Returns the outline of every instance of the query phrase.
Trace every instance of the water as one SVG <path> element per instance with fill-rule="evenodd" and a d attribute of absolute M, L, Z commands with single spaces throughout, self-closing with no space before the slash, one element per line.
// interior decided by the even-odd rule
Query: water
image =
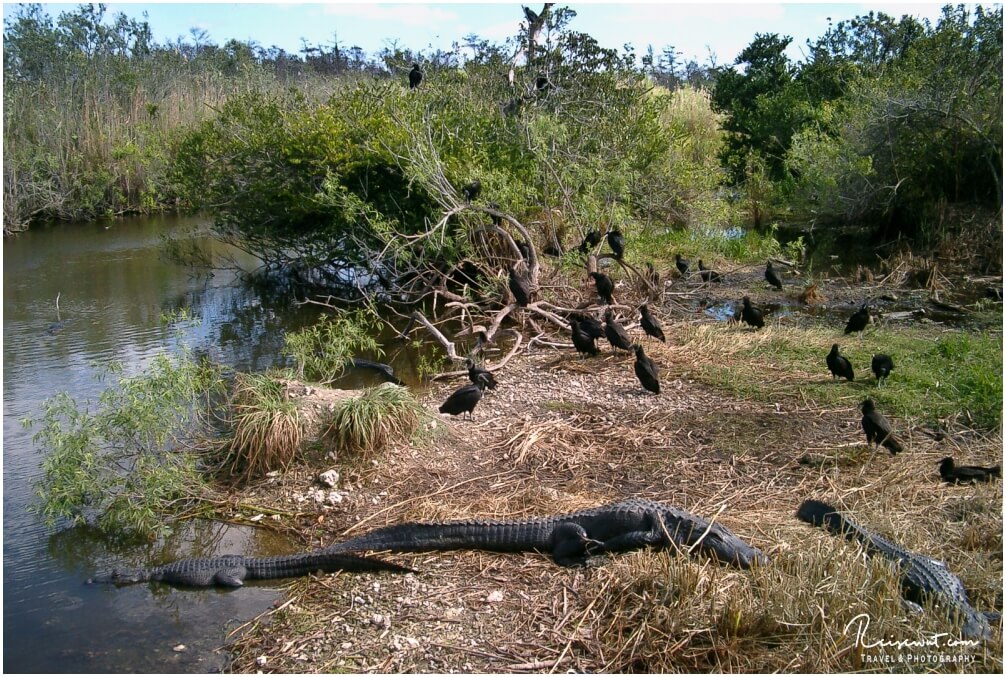
<path fill-rule="evenodd" d="M 184 557 L 231 553 L 257 555 L 296 551 L 297 545 L 261 530 L 205 522 L 193 524 L 164 542 L 115 546 L 92 529 L 47 529 L 26 508 L 33 499 L 32 482 L 40 476 L 41 455 L 18 420 L 39 414 L 43 400 L 64 389 L 80 400 L 96 396 L 105 385 L 95 381 L 96 363 L 121 360 L 127 374 L 137 373 L 157 354 L 176 345 L 179 328 L 185 343 L 238 370 L 261 371 L 279 364 L 284 331 L 315 321 L 321 310 L 313 306 L 296 306 L 293 295 L 259 293 L 247 286 L 232 272 L 197 278 L 187 269 L 165 260 L 159 249 L 161 235 L 182 228 L 199 226 L 198 220 L 162 217 L 67 226 L 38 227 L 4 243 L 3 385 L 4 672 L 204 672 L 221 668 L 226 655 L 219 651 L 228 630 L 267 610 L 282 594 L 276 586 L 255 583 L 237 591 L 172 589 L 166 586 L 136 585 L 120 589 L 82 584 L 95 571 Z M 396 370 L 407 378 L 415 356 L 405 350 L 391 351 Z M 164 324 L 160 317 L 184 307 L 198 323 Z M 348 376 L 343 388 L 377 384 L 377 377 L 363 372 Z M 205 247 L 220 247 L 206 240 Z"/>

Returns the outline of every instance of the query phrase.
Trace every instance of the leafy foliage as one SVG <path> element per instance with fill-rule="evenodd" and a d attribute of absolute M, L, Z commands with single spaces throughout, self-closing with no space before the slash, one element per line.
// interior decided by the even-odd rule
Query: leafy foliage
<path fill-rule="evenodd" d="M 113 365 L 110 372 L 118 377 L 118 383 L 102 392 L 97 401 L 78 403 L 65 391 L 45 401 L 34 439 L 46 452 L 42 478 L 34 485 L 41 502 L 35 507 L 50 526 L 63 519 L 85 524 L 93 514 L 102 528 L 113 534 L 161 534 L 167 527 L 164 516 L 179 513 L 179 505 L 197 500 L 205 491 L 194 454 L 183 449 L 181 442 L 196 430 L 209 397 L 221 391 L 220 375 L 211 365 L 196 362 L 185 355 L 174 359 L 160 354 L 142 375 L 122 377 L 120 368 Z M 23 425 L 34 425 L 36 421 L 24 420 Z"/>
<path fill-rule="evenodd" d="M 284 351 L 296 361 L 296 377 L 324 384 L 330 384 L 343 373 L 348 359 L 363 352 L 379 356 L 383 354 L 374 336 L 380 322 L 375 315 L 362 311 L 342 311 L 331 315 L 323 315 L 316 324 L 299 331 L 286 333 Z"/>
<path fill-rule="evenodd" d="M 408 440 L 428 416 L 425 409 L 406 388 L 386 383 L 367 390 L 360 396 L 343 400 L 336 406 L 324 436 L 335 444 L 339 452 L 367 455 L 380 451 L 396 441 Z"/>

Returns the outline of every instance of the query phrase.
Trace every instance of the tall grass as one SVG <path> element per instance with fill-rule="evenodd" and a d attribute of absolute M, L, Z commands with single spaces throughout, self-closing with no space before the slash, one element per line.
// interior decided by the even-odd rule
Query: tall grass
<path fill-rule="evenodd" d="M 383 384 L 375 388 L 369 389 L 361 396 L 343 400 L 333 412 L 325 437 L 335 445 L 338 452 L 368 456 L 375 453 L 398 441 L 408 440 L 426 417 L 426 411 L 407 389 L 390 384 Z"/>
<path fill-rule="evenodd" d="M 282 383 L 267 374 L 238 374 L 231 402 L 232 420 L 232 437 L 229 444 L 225 467 L 234 475 L 245 478 L 260 477 L 273 470 L 282 470 L 289 467 L 301 445 L 303 433 L 300 414 L 295 403 L 287 397 Z"/>

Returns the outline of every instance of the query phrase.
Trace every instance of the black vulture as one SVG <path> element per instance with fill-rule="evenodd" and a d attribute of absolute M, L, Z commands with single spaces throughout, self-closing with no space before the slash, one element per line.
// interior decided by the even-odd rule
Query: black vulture
<path fill-rule="evenodd" d="M 699 259 L 698 263 L 701 279 L 705 282 L 716 282 L 718 283 L 722 281 L 720 274 L 705 267 L 702 260 Z"/>
<path fill-rule="evenodd" d="M 476 179 L 462 187 L 461 191 L 466 201 L 471 202 L 477 198 L 481 191 L 481 184 L 480 180 Z"/>
<path fill-rule="evenodd" d="M 765 279 L 773 286 L 780 290 L 781 290 L 783 286 L 782 282 L 774 268 L 771 260 L 768 260 L 765 272 Z"/>
<path fill-rule="evenodd" d="M 1001 469 L 999 465 L 989 467 L 975 466 L 957 466 L 951 457 L 945 457 L 940 461 L 939 472 L 942 479 L 946 482 L 952 484 L 960 484 L 980 482 L 990 482 L 995 477 L 1001 477 Z"/>
<path fill-rule="evenodd" d="M 410 89 L 413 89 L 417 87 L 421 84 L 423 78 L 423 74 L 418 63 L 414 63 L 413 67 L 409 73 L 409 81 Z"/>
<path fill-rule="evenodd" d="M 467 412 L 472 419 L 473 415 L 473 410 L 481 398 L 485 387 L 487 386 L 487 382 L 484 376 L 480 376 L 476 382 L 467 384 L 455 390 L 439 408 L 439 412 L 457 416 L 458 415 Z"/>
<path fill-rule="evenodd" d="M 524 276 L 516 271 L 515 266 L 509 266 L 509 288 L 518 306 L 526 307 L 530 301 L 531 293 L 530 281 Z"/>
<path fill-rule="evenodd" d="M 600 242 L 601 234 L 596 230 L 590 230 L 584 237 L 583 241 L 579 247 L 579 251 L 584 254 L 588 253 L 592 249 Z"/>
<path fill-rule="evenodd" d="M 540 92 L 544 92 L 550 87 L 550 83 L 548 77 L 543 75 L 539 75 L 536 79 L 535 84 L 536 91 Z"/>
<path fill-rule="evenodd" d="M 485 378 L 485 387 L 491 389 L 495 389 L 498 385 L 496 380 L 492 373 L 485 369 L 477 366 L 475 362 L 470 358 L 466 358 L 466 364 L 469 378 L 472 383 L 477 383 L 480 377 Z"/>
<path fill-rule="evenodd" d="M 641 320 L 641 326 L 646 334 L 650 336 L 658 339 L 663 342 L 667 342 L 659 322 L 651 314 L 649 310 L 648 305 L 644 303 L 640 306 Z"/>
<path fill-rule="evenodd" d="M 637 377 L 643 387 L 647 390 L 656 394 L 660 393 L 659 374 L 659 369 L 652 359 L 646 356 L 642 345 L 635 345 L 634 347 L 636 358 L 634 365 L 634 370 Z"/>
<path fill-rule="evenodd" d="M 493 225 L 498 226 L 502 226 L 502 216 L 491 215 Z M 495 202 L 488 202 L 487 207 L 496 211 L 501 211 L 501 208 L 499 204 Z"/>
<path fill-rule="evenodd" d="M 652 262 L 646 262 L 647 274 L 647 279 L 651 286 L 655 289 L 660 289 L 660 276 L 653 266 Z"/>
<path fill-rule="evenodd" d="M 839 345 L 835 342 L 826 358 L 827 365 L 834 378 L 842 377 L 849 381 L 854 381 L 854 376 L 853 368 L 850 361 L 839 353 Z"/>
<path fill-rule="evenodd" d="M 849 318 L 844 333 L 849 334 L 855 332 L 862 332 L 871 321 L 868 305 L 865 302 L 862 307 Z"/>
<path fill-rule="evenodd" d="M 749 297 L 746 296 L 742 298 L 743 303 L 743 307 L 741 311 L 741 320 L 751 326 L 758 328 L 764 327 L 764 322 L 762 314 L 759 308 L 751 304 Z"/>
<path fill-rule="evenodd" d="M 607 234 L 607 241 L 616 259 L 621 260 L 624 254 L 625 240 L 621 232 L 617 230 L 609 230 Z"/>
<path fill-rule="evenodd" d="M 892 358 L 885 354 L 877 354 L 872 356 L 871 369 L 877 379 L 878 386 L 882 383 L 894 368 L 894 364 Z"/>
<path fill-rule="evenodd" d="M 524 13 L 525 17 L 529 24 L 529 26 L 535 26 L 539 21 L 539 15 L 532 10 L 525 6 L 522 6 Z"/>
<path fill-rule="evenodd" d="M 605 314 L 605 336 L 614 349 L 619 348 L 626 350 L 633 350 L 633 345 L 626 331 L 615 319 L 612 311 L 609 307 Z"/>
<path fill-rule="evenodd" d="M 517 240 L 515 243 L 519 251 L 521 256 L 525 261 L 529 261 L 530 257 L 530 248 L 529 244 L 525 241 L 521 240 Z"/>
<path fill-rule="evenodd" d="M 571 335 L 574 346 L 579 353 L 590 355 L 596 355 L 599 351 L 595 343 L 595 337 L 586 331 L 584 329 L 576 319 L 571 319 L 570 322 Z"/>
<path fill-rule="evenodd" d="M 603 323 L 598 320 L 593 316 L 586 313 L 578 313 L 572 317 L 577 320 L 582 331 L 595 339 L 604 338 L 605 334 Z"/>
<path fill-rule="evenodd" d="M 589 274 L 594 280 L 597 292 L 606 305 L 610 305 L 614 303 L 612 293 L 613 295 L 614 284 L 608 276 L 602 273 L 593 272 Z"/>
<path fill-rule="evenodd" d="M 894 434 L 890 423 L 883 415 L 876 411 L 873 399 L 867 399 L 862 402 L 861 407 L 863 414 L 861 422 L 869 447 L 874 443 L 883 445 L 894 455 L 904 450 L 901 442 Z"/>
<path fill-rule="evenodd" d="M 675 263 L 677 268 L 682 276 L 687 275 L 689 268 L 690 264 L 688 260 L 683 258 L 680 254 L 675 254 Z"/>

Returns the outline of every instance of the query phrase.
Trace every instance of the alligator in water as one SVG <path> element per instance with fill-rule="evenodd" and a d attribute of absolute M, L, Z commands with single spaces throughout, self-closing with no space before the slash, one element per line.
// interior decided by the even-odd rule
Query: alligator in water
<path fill-rule="evenodd" d="M 694 550 L 720 561 L 748 568 L 754 563 L 764 564 L 768 560 L 758 549 L 749 545 L 725 527 L 671 506 L 647 499 L 630 499 L 619 502 L 563 515 L 507 521 L 478 519 L 435 523 L 408 523 L 381 528 L 330 547 L 330 552 L 371 551 L 418 552 L 423 551 L 473 549 L 501 552 L 538 551 L 551 555 L 555 562 L 564 566 L 583 565 L 588 557 L 602 553 L 628 551 L 649 546 L 658 548 L 676 546 L 690 553 Z"/>
<path fill-rule="evenodd" d="M 97 576 L 86 582 L 91 583 L 108 583 L 123 585 L 152 581 L 157 581 L 178 585 L 205 587 L 216 585 L 240 588 L 245 580 L 262 579 L 277 579 L 301 576 L 318 571 L 327 572 L 340 571 L 377 571 L 412 572 L 409 568 L 375 558 L 338 554 L 325 550 L 317 550 L 312 552 L 270 557 L 249 557 L 238 555 L 226 555 L 214 558 L 199 558 L 179 560 L 165 565 L 144 569 L 114 569 L 111 573 Z"/>
<path fill-rule="evenodd" d="M 822 526 L 833 534 L 840 535 L 851 541 L 859 541 L 869 556 L 880 555 L 901 564 L 901 583 L 904 596 L 911 601 L 921 605 L 928 597 L 944 608 L 951 617 L 959 616 L 962 622 L 962 634 L 969 638 L 991 638 L 991 630 L 987 617 L 972 608 L 961 580 L 949 571 L 944 564 L 925 556 L 910 552 L 857 524 L 828 504 L 815 500 L 806 500 L 800 506 L 797 512 L 798 519 L 816 526 Z"/>

